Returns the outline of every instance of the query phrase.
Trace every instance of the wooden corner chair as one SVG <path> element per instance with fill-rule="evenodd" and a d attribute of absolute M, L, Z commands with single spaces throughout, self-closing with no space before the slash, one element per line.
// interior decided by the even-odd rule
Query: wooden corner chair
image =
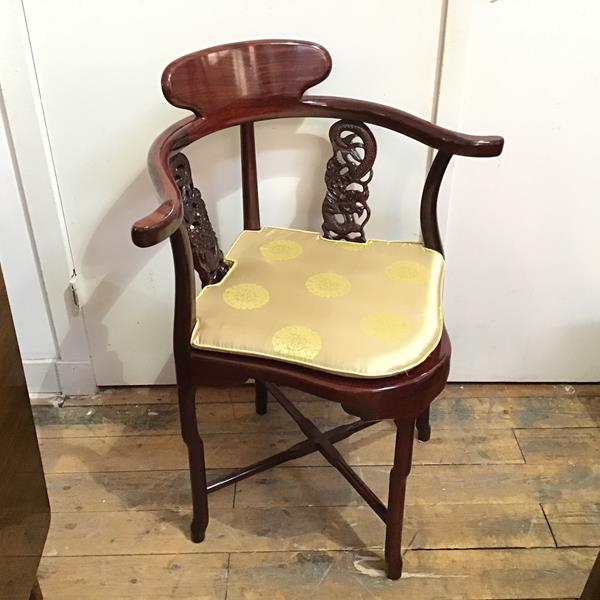
<path fill-rule="evenodd" d="M 502 137 L 461 135 L 387 106 L 348 98 L 305 95 L 306 90 L 325 79 L 332 68 L 329 53 L 318 44 L 291 40 L 260 40 L 218 46 L 179 58 L 166 67 L 161 81 L 165 97 L 172 104 L 194 112 L 158 136 L 149 153 L 149 171 L 163 204 L 132 226 L 133 243 L 144 248 L 170 238 L 175 270 L 175 308 L 173 341 L 183 439 L 188 447 L 193 504 L 192 541 L 202 542 L 208 523 L 207 493 L 317 450 L 340 472 L 386 524 L 385 556 L 389 578 L 398 579 L 402 571 L 401 542 L 406 480 L 411 468 L 414 425 L 421 440 L 429 439 L 429 406 L 446 385 L 451 349 L 442 318 L 440 293 L 443 275 L 443 250 L 436 217 L 437 198 L 444 172 L 453 154 L 485 158 L 501 154 Z M 321 117 L 339 119 L 329 130 L 334 152 L 326 167 L 322 235 L 260 226 L 253 122 L 286 117 Z M 197 385 L 237 385 L 250 379 L 256 382 L 256 412 L 266 414 L 268 393 L 291 415 L 308 439 L 284 451 L 206 484 L 203 443 L 196 424 L 195 391 Z M 394 130 L 438 150 L 423 188 L 420 213 L 423 245 L 366 241 L 364 226 L 369 219 L 368 190 L 377 144 L 365 122 Z M 199 191 L 193 186 L 189 162 L 180 150 L 191 143 L 221 129 L 240 125 L 244 230 L 226 257 L 221 250 Z M 333 444 L 382 419 L 393 419 L 397 429 L 387 506 L 363 483 Z M 294 406 L 279 386 L 290 386 L 340 404 L 345 411 L 359 418 L 353 423 L 322 432 Z M 196 300 L 194 268 L 203 285 Z M 404 310 L 399 317 L 392 307 L 397 304 Z M 368 312 L 381 301 L 381 311 Z"/>

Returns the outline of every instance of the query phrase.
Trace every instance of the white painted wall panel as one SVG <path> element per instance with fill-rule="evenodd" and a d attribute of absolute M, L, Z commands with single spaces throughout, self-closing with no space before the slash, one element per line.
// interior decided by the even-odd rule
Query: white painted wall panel
<path fill-rule="evenodd" d="M 559 2 L 544 0 L 482 2 L 455 0 L 449 3 L 449 16 L 440 101 L 440 122 L 471 132 L 501 134 L 507 139 L 503 155 L 497 159 L 455 159 L 447 240 L 448 266 L 446 292 L 447 322 L 453 342 L 454 360 L 451 375 L 455 380 L 497 380 L 600 381 L 600 238 L 596 232 L 600 221 L 600 174 L 597 141 L 600 137 L 600 68 L 599 3 L 588 1 Z"/>
<path fill-rule="evenodd" d="M 25 9 L 56 172 L 75 264 L 79 273 L 87 327 L 98 384 L 142 384 L 173 381 L 170 344 L 172 309 L 172 271 L 168 246 L 139 250 L 130 243 L 129 230 L 134 220 L 154 208 L 156 201 L 145 168 L 146 153 L 152 140 L 163 128 L 186 113 L 168 106 L 161 95 L 159 81 L 163 67 L 175 57 L 211 45 L 235 40 L 275 37 L 309 39 L 323 43 L 333 54 L 334 68 L 329 80 L 317 87 L 320 93 L 354 96 L 392 104 L 427 118 L 431 115 L 442 1 L 419 2 L 380 0 L 367 4 L 358 0 L 339 3 L 314 0 L 293 3 L 258 0 L 207 4 L 186 0 L 175 3 L 126 0 L 97 2 L 25 0 Z M 324 187 L 322 180 L 329 150 L 326 134 L 328 123 L 292 120 L 257 126 L 263 224 L 317 228 Z M 368 232 L 371 237 L 416 238 L 418 230 L 418 200 L 425 173 L 426 150 L 417 143 L 377 130 L 379 153 L 372 190 L 373 217 Z M 225 248 L 241 228 L 241 201 L 237 129 L 201 141 L 190 154 L 200 186 Z"/>
<path fill-rule="evenodd" d="M 0 117 L 0 182 L 2 213 L 0 221 L 0 260 L 8 294 L 22 358 L 26 360 L 56 359 L 56 350 L 45 299 L 45 293 L 39 274 L 39 269 L 36 254 L 30 234 L 28 218 L 25 212 L 22 196 L 9 145 L 9 139 L 4 120 Z M 4 108 L 0 104 L 0 112 Z"/>

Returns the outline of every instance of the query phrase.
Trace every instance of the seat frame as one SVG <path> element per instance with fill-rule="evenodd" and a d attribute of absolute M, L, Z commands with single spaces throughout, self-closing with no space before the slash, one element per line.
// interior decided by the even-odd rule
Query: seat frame
<path fill-rule="evenodd" d="M 194 112 L 165 131 L 152 145 L 148 161 L 150 173 L 162 202 L 154 212 L 133 224 L 132 233 L 133 243 L 144 248 L 170 238 L 175 270 L 175 303 L 173 340 L 182 436 L 188 448 L 193 508 L 191 535 L 193 542 L 203 541 L 209 519 L 207 494 L 265 470 L 316 451 L 335 467 L 386 524 L 385 555 L 388 577 L 397 580 L 402 574 L 401 540 L 406 480 L 411 469 L 414 425 L 421 440 L 430 439 L 429 406 L 445 387 L 449 371 L 451 348 L 445 328 L 438 346 L 423 363 L 402 374 L 376 379 L 344 377 L 276 360 L 194 349 L 189 342 L 195 319 L 195 268 L 204 286 L 222 279 L 228 269 L 199 191 L 193 187 L 189 165 L 180 149 L 220 129 L 240 125 L 244 229 L 257 230 L 260 226 L 254 128 L 255 121 L 291 117 L 323 117 L 343 120 L 339 128 L 361 133 L 367 122 L 396 131 L 439 150 L 426 178 L 421 200 L 420 218 L 424 246 L 444 254 L 437 221 L 437 199 L 442 179 L 452 155 L 496 157 L 502 151 L 503 139 L 497 136 L 471 136 L 450 131 L 396 109 L 364 101 L 345 98 L 306 95 L 305 90 L 326 78 L 332 66 L 327 50 L 315 43 L 290 40 L 261 40 L 214 47 L 182 57 L 169 65 L 163 73 L 162 86 L 168 102 Z M 294 420 L 308 439 L 281 452 L 207 483 L 203 443 L 197 427 L 196 388 L 200 385 L 236 385 L 255 379 L 257 413 L 266 414 L 269 393 Z M 383 419 L 395 420 L 396 438 L 387 507 L 347 463 L 333 444 Z M 340 404 L 345 411 L 359 418 L 353 423 L 322 432 L 289 401 L 281 386 L 292 387 Z M 362 193 L 360 203 L 353 203 L 343 217 L 352 230 L 362 214 L 362 225 L 367 194 Z M 328 210 L 338 210 L 336 201 L 345 202 L 343 195 L 331 198 Z M 245 77 L 235 76 L 241 63 Z M 350 239 L 342 232 L 333 239 Z M 328 185 L 328 193 L 340 188 Z"/>

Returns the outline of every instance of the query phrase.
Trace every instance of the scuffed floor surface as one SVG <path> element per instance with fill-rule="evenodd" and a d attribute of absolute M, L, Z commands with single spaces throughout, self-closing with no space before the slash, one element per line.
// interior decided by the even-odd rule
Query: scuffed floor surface
<path fill-rule="evenodd" d="M 178 433 L 178 418 L 173 387 L 109 389 L 95 396 L 67 399 L 62 408 L 37 400 L 34 410 L 52 508 L 52 524 L 40 570 L 40 581 L 46 600 L 286 599 L 519 600 L 577 598 L 600 545 L 600 385 L 491 385 L 451 385 L 432 407 L 433 436 L 429 444 L 416 443 L 413 470 L 409 479 L 404 541 L 404 576 L 396 583 L 384 578 L 382 556 L 384 526 L 337 472 L 316 453 L 210 495 L 211 521 L 203 544 L 189 542 L 190 502 L 186 451 Z M 303 439 L 295 424 L 272 401 L 267 416 L 255 415 L 251 385 L 229 390 L 199 389 L 198 410 L 210 474 L 245 465 Z M 339 444 L 340 451 L 374 490 L 385 500 L 389 467 L 393 452 L 393 429 L 384 422 Z M 322 428 L 331 428 L 349 419 L 337 406 L 297 392 L 289 392 L 300 408 Z"/>

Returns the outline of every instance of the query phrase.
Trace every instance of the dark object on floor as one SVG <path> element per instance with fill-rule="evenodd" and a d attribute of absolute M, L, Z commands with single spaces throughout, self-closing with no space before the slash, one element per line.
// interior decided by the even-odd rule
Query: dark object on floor
<path fill-rule="evenodd" d="M 591 571 L 581 596 L 580 600 L 596 600 L 600 599 L 600 551 L 591 570 Z"/>
<path fill-rule="evenodd" d="M 38 444 L 17 341 L 3 278 L 0 270 L 0 593 L 0 600 L 41 600 L 42 596 L 36 578 L 36 574 L 50 524 L 50 510 Z"/>

